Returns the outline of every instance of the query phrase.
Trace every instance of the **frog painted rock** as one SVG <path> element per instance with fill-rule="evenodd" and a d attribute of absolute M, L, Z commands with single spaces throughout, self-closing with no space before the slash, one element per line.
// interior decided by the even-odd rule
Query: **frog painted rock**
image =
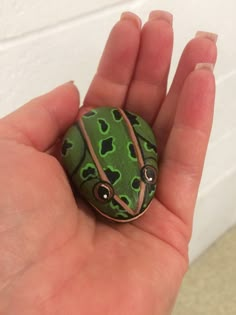
<path fill-rule="evenodd" d="M 102 215 L 112 220 L 120 222 L 127 222 L 135 219 L 145 212 L 154 196 L 156 188 L 158 155 L 157 154 L 155 137 L 149 125 L 140 117 L 134 114 L 119 108 L 109 107 L 101 107 L 90 111 L 85 114 L 73 125 L 69 128 L 64 137 L 61 150 L 62 159 L 62 163 L 75 189 L 75 192 L 82 196 Z"/>

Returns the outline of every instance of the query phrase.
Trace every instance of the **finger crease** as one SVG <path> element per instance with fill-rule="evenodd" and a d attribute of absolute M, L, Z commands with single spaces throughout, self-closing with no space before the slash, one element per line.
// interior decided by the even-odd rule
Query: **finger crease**
<path fill-rule="evenodd" d="M 156 89 L 160 88 L 165 90 L 166 92 L 166 81 L 164 80 L 154 80 L 154 81 L 146 79 L 134 79 L 133 82 L 133 84 L 141 84 L 150 86 L 152 88 L 156 88 Z"/>

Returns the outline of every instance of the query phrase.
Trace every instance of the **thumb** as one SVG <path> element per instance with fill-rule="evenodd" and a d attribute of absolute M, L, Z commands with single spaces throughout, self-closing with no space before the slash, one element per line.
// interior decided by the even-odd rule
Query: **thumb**
<path fill-rule="evenodd" d="M 56 141 L 74 121 L 77 116 L 79 108 L 79 93 L 72 81 L 56 88 L 52 91 L 42 96 L 35 98 L 25 105 L 0 120 L 0 139 L 14 140 L 16 142 L 31 146 L 40 151 L 44 151 L 53 145 Z"/>

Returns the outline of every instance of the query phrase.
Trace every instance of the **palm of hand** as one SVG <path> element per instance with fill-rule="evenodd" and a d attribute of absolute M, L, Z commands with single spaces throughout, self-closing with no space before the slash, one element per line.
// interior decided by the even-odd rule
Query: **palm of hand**
<path fill-rule="evenodd" d="M 78 210 L 62 169 L 55 159 L 48 155 L 27 147 L 10 142 L 5 144 L 7 155 L 0 160 L 6 171 L 6 181 L 9 177 L 14 179 L 10 186 L 5 187 L 7 195 L 9 190 L 14 193 L 7 208 L 15 207 L 12 213 L 11 224 L 2 236 L 9 245 L 2 254 L 10 257 L 11 241 L 15 242 L 16 259 L 11 267 L 11 276 L 2 279 L 4 286 L 0 300 L 0 305 L 5 306 L 9 313 L 14 312 L 25 314 L 77 314 L 78 309 L 83 314 L 120 314 L 143 314 L 147 312 L 152 314 L 156 299 L 160 300 L 162 304 L 166 294 L 173 299 L 182 275 L 186 266 L 186 262 L 177 250 L 135 224 L 108 224 L 96 219 L 85 204 L 80 205 Z M 159 213 L 163 213 L 163 219 L 170 222 L 171 218 L 167 211 L 155 199 L 150 210 Z M 8 296 L 8 290 L 14 295 Z M 17 203 L 21 209 L 16 209 Z"/>
<path fill-rule="evenodd" d="M 154 112 L 148 114 L 154 130 L 163 124 L 163 132 L 160 148 L 162 156 L 162 162 L 157 193 L 147 213 L 135 222 L 124 224 L 109 223 L 94 215 L 90 208 L 80 200 L 77 206 L 61 166 L 53 156 L 43 152 L 50 145 L 44 143 L 43 134 L 40 140 L 21 129 L 17 123 L 20 111 L 5 118 L 0 126 L 1 144 L 4 149 L 0 162 L 2 172 L 0 209 L 2 209 L 0 231 L 2 235 L 0 243 L 1 257 L 0 264 L 1 268 L 0 277 L 1 288 L 0 299 L 0 310 L 4 314 L 84 314 L 123 314 L 170 314 L 182 278 L 187 267 L 187 249 L 191 231 L 192 210 L 194 205 L 210 128 L 214 91 L 212 75 L 209 71 L 196 71 L 185 80 L 189 73 L 200 58 L 198 52 L 193 60 L 187 62 L 187 52 L 182 58 L 182 69 L 187 73 L 181 74 L 181 64 L 177 74 L 182 81 L 187 81 L 179 88 L 180 100 L 178 97 L 179 114 L 174 110 L 169 118 L 171 125 L 166 129 L 166 110 L 160 110 L 156 119 L 152 119 Z M 126 20 L 117 24 L 109 40 L 100 65 L 100 69 L 93 82 L 86 98 L 85 107 L 94 104 L 98 106 L 106 99 L 109 103 L 109 95 L 98 95 L 99 87 L 109 83 L 114 86 L 116 78 L 113 72 L 112 83 L 104 59 L 115 65 L 114 52 L 109 51 L 116 43 L 118 34 L 125 31 L 127 36 L 136 30 L 130 21 Z M 76 92 L 72 84 L 67 84 L 48 95 L 35 101 L 43 113 L 49 112 L 50 100 L 56 101 L 62 110 L 56 114 L 58 120 L 62 119 L 66 109 L 63 105 L 67 99 L 67 105 L 71 110 L 59 127 L 61 132 L 76 118 Z M 208 83 L 208 93 L 202 93 L 199 101 L 206 107 L 190 120 L 190 125 L 185 128 L 186 114 L 189 124 L 189 116 L 186 103 L 195 99 L 192 95 Z M 178 152 L 182 147 L 178 140 L 184 136 L 186 144 L 200 142 L 198 159 L 191 164 L 186 162 L 185 155 L 191 156 L 190 148 L 185 148 L 184 155 Z M 142 105 L 132 108 L 133 101 L 139 97 L 140 81 L 133 79 L 134 84 L 129 84 L 127 102 L 132 110 L 142 114 Z M 199 38 L 192 42 L 189 49 L 198 41 L 199 52 L 204 47 L 213 47 L 213 43 L 207 39 Z M 171 27 L 164 21 L 158 21 L 163 33 L 169 27 L 167 40 L 171 41 Z M 29 116 L 38 109 L 28 103 L 23 111 Z M 215 58 L 214 47 L 203 61 L 214 63 Z M 137 52 L 137 46 L 129 48 L 130 60 L 134 60 Z M 165 62 L 168 69 L 171 54 L 165 51 Z M 143 82 L 143 93 L 149 94 L 150 86 Z M 168 103 L 168 96 L 164 99 L 159 96 L 159 106 Z M 154 23 L 148 22 L 146 28 L 154 29 Z M 171 131 L 177 122 L 178 126 L 175 131 Z M 139 89 L 135 88 L 135 84 L 139 84 Z M 146 59 L 140 55 L 139 60 Z M 156 114 L 158 109 L 153 107 Z M 113 96 L 119 93 L 114 91 Z"/>

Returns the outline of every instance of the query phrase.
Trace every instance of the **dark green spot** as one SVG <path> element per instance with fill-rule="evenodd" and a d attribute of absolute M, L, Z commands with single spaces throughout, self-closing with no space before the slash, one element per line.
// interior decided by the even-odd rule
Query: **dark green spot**
<path fill-rule="evenodd" d="M 136 153 L 134 147 L 134 146 L 132 142 L 129 142 L 128 145 L 128 156 L 132 159 L 130 160 L 135 160 L 136 162 L 137 158 Z"/>
<path fill-rule="evenodd" d="M 94 164 L 90 163 L 87 163 L 85 167 L 81 169 L 81 177 L 85 180 L 93 178 L 96 178 L 97 176 L 97 170 Z"/>
<path fill-rule="evenodd" d="M 111 167 L 106 167 L 108 168 L 104 169 L 104 171 L 111 184 L 113 185 L 117 183 L 121 177 L 121 173 L 117 170 L 115 170 Z"/>
<path fill-rule="evenodd" d="M 62 147 L 61 152 L 64 157 L 67 153 L 67 151 L 73 147 L 73 143 L 72 143 L 67 139 L 65 139 L 63 144 Z"/>
<path fill-rule="evenodd" d="M 139 191 L 140 189 L 140 178 L 138 177 L 134 177 L 131 184 L 133 189 L 136 191 Z"/>
<path fill-rule="evenodd" d="M 119 209 L 124 211 L 124 208 L 114 199 L 112 199 L 111 203 L 111 207 L 114 209 Z"/>
<path fill-rule="evenodd" d="M 98 123 L 99 127 L 101 133 L 105 134 L 108 133 L 109 129 L 110 129 L 110 125 L 107 123 L 105 119 L 98 119 Z"/>
<path fill-rule="evenodd" d="M 112 112 L 113 116 L 115 121 L 121 121 L 122 120 L 122 116 L 119 110 L 115 109 L 113 109 Z"/>
<path fill-rule="evenodd" d="M 114 217 L 122 219 L 128 219 L 130 216 L 122 206 L 114 199 L 113 198 L 110 204 L 111 207 L 114 211 L 115 209 L 115 213 Z M 128 204 L 129 201 L 128 200 L 125 196 L 121 196 L 123 197 L 121 198 L 124 202 Z"/>
<path fill-rule="evenodd" d="M 145 142 L 144 146 L 147 151 L 152 152 L 150 151 L 157 153 L 157 149 L 156 146 L 149 142 Z"/>
<path fill-rule="evenodd" d="M 122 210 L 118 210 L 116 213 L 115 217 L 118 219 L 120 218 L 121 219 L 128 219 L 129 217 L 128 213 L 126 211 Z"/>
<path fill-rule="evenodd" d="M 113 137 L 110 137 L 100 141 L 99 146 L 100 144 L 100 153 L 102 157 L 103 155 L 103 157 L 110 153 L 111 153 L 115 151 L 115 147 L 113 143 Z"/>
<path fill-rule="evenodd" d="M 129 197 L 125 195 L 121 195 L 120 198 L 123 202 L 125 202 L 129 207 L 131 202 L 129 198 Z"/>
<path fill-rule="evenodd" d="M 152 185 L 154 184 L 150 185 L 149 184 L 148 192 L 150 197 L 152 197 L 154 194 L 156 189 L 156 185 Z"/>
<path fill-rule="evenodd" d="M 97 112 L 94 110 L 92 110 L 88 112 L 83 115 L 84 118 L 89 118 L 95 116 Z"/>
<path fill-rule="evenodd" d="M 137 120 L 137 116 L 127 111 L 125 111 L 126 115 L 130 122 L 132 126 L 136 125 L 140 125 L 139 121 Z"/>

